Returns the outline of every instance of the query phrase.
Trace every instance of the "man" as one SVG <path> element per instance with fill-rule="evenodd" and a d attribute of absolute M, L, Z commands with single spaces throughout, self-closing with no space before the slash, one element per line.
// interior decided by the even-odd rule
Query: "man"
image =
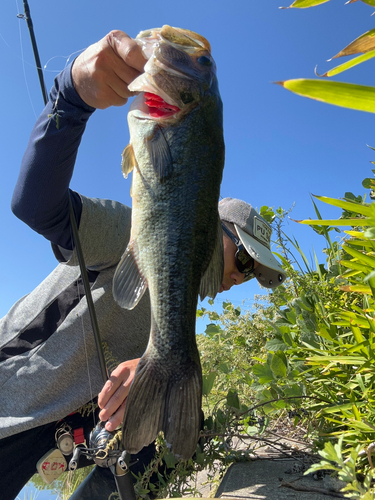
<path fill-rule="evenodd" d="M 129 83 L 141 73 L 146 62 L 138 45 L 123 32 L 114 31 L 86 50 L 56 78 L 49 102 L 34 127 L 22 164 L 12 203 L 12 209 L 18 217 L 49 240 L 59 265 L 33 292 L 18 301 L 0 322 L 0 453 L 3 458 L 0 485 L 3 500 L 12 500 L 35 472 L 37 461 L 55 445 L 63 431 L 68 430 L 73 436 L 86 436 L 94 426 L 93 416 L 85 417 L 80 409 L 97 396 L 100 412 L 96 412 L 108 431 L 114 431 L 122 421 L 125 402 L 139 358 L 147 345 L 150 321 L 149 297 L 146 293 L 134 311 L 123 310 L 114 302 L 111 291 L 112 278 L 118 262 L 129 240 L 131 209 L 115 201 L 91 199 L 68 189 L 79 145 L 88 119 L 95 109 L 124 105 L 132 94 L 128 89 Z M 269 249 L 271 228 L 246 202 L 227 198 L 218 205 L 223 226 L 225 268 L 220 293 L 255 276 L 263 286 L 273 288 L 283 282 L 285 274 Z M 86 299 L 73 242 L 69 214 L 69 197 L 72 202 L 105 351 L 117 365 L 104 387 L 92 333 Z M 115 486 L 109 469 L 96 469 L 87 485 L 77 491 L 74 498 L 106 498 Z M 154 449 L 151 445 L 139 454 L 138 471 L 152 458 Z M 101 492 L 99 497 L 94 496 L 96 490 Z"/>

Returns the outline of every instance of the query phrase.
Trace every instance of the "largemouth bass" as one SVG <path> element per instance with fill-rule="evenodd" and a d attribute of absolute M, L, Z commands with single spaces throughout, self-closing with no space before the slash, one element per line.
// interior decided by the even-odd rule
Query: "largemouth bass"
<path fill-rule="evenodd" d="M 114 297 L 121 307 L 132 309 L 138 302 L 148 286 L 150 295 L 152 320 L 148 346 L 139 363 L 126 403 L 122 432 L 124 448 L 134 454 L 153 441 L 161 430 L 174 455 L 184 459 L 190 458 L 195 451 L 201 423 L 202 375 L 195 335 L 196 311 L 198 297 L 215 296 L 221 285 L 223 270 L 222 233 L 218 212 L 218 203 L 224 160 L 222 104 L 218 88 L 215 63 L 211 55 L 208 40 L 188 30 L 164 26 L 159 28 L 141 32 L 136 39 L 142 46 L 144 54 L 148 60 L 144 72 L 128 88 L 139 93 L 131 105 L 128 116 L 130 143 L 124 150 L 122 167 L 125 177 L 132 171 L 132 224 L 130 241 L 115 273 L 113 287 Z"/>

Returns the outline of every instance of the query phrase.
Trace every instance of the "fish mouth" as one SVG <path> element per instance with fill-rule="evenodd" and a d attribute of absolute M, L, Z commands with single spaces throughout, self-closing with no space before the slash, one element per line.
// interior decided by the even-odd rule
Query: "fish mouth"
<path fill-rule="evenodd" d="M 161 97 L 159 95 L 149 92 L 144 92 L 144 104 L 148 107 L 149 111 L 149 115 L 154 118 L 168 118 L 174 115 L 180 111 L 179 107 L 168 103 Z"/>

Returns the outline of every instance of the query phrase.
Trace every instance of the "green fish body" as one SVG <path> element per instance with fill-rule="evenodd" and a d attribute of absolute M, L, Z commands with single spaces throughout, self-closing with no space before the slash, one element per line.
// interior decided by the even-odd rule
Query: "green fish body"
<path fill-rule="evenodd" d="M 224 163 L 224 151 L 222 105 L 216 77 L 216 70 L 208 42 L 201 36 L 189 31 L 166 26 L 162 28 L 143 32 L 137 37 L 149 59 L 144 73 L 128 87 L 140 93 L 132 104 L 129 113 L 130 142 L 123 154 L 123 170 L 125 177 L 132 169 L 132 225 L 130 241 L 116 271 L 113 286 L 114 297 L 121 307 L 131 309 L 137 304 L 148 286 L 150 295 L 152 320 L 148 346 L 140 361 L 127 399 L 122 433 L 124 449 L 136 453 L 153 441 L 161 430 L 175 455 L 183 459 L 189 459 L 195 451 L 201 423 L 202 375 L 195 335 L 196 312 L 198 297 L 215 296 L 221 284 L 223 269 L 222 235 L 218 211 L 218 203 Z"/>

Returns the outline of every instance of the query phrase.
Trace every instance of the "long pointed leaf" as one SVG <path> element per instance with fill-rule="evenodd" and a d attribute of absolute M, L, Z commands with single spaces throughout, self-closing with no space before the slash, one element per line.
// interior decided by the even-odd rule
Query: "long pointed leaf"
<path fill-rule="evenodd" d="M 337 75 L 362 63 L 374 57 L 375 57 L 375 50 L 372 50 L 364 54 L 356 57 L 347 62 L 333 68 L 327 72 L 321 75 L 315 72 L 317 76 L 324 77 L 331 77 Z"/>
<path fill-rule="evenodd" d="M 331 0 L 296 0 L 288 7 L 280 7 L 280 9 L 297 8 L 307 8 L 316 6 L 327 2 Z"/>
<path fill-rule="evenodd" d="M 369 265 L 371 269 L 375 269 L 375 258 L 358 251 L 354 249 L 347 245 L 343 244 L 342 247 L 347 253 L 356 258 L 361 262 L 363 262 L 368 265 Z"/>
<path fill-rule="evenodd" d="M 340 261 L 340 264 L 344 267 L 351 269 L 352 269 L 363 272 L 364 273 L 368 273 L 368 267 L 357 262 L 349 261 Z"/>
<path fill-rule="evenodd" d="M 343 200 L 322 196 L 312 195 L 317 199 L 327 204 L 341 208 L 346 210 L 352 212 L 367 216 L 371 216 L 373 213 L 372 205 L 365 205 L 357 203 L 350 202 Z"/>
<path fill-rule="evenodd" d="M 360 53 L 365 53 L 371 51 L 375 49 L 375 28 L 361 35 L 343 49 L 337 54 L 330 59 L 333 59 L 344 56 L 352 55 Z"/>
<path fill-rule="evenodd" d="M 375 87 L 365 86 L 346 83 L 323 80 L 303 79 L 294 79 L 280 82 L 275 82 L 290 91 L 299 95 L 326 103 L 338 106 L 361 111 L 375 113 Z"/>
<path fill-rule="evenodd" d="M 332 242 L 330 238 L 329 233 L 327 229 L 323 229 L 324 235 L 329 244 L 331 251 L 333 250 Z M 316 204 L 312 198 L 311 198 L 314 208 L 319 220 L 322 220 L 322 217 L 320 213 Z"/>
<path fill-rule="evenodd" d="M 316 226 L 350 226 L 354 227 L 359 226 L 371 226 L 373 219 L 369 219 L 342 219 L 320 220 L 310 220 L 312 219 L 304 220 L 298 220 L 290 219 L 301 224 Z"/>
<path fill-rule="evenodd" d="M 340 290 L 347 292 L 353 292 L 366 294 L 371 295 L 372 292 L 370 287 L 369 286 L 361 285 L 345 285 L 343 286 L 339 286 Z"/>

